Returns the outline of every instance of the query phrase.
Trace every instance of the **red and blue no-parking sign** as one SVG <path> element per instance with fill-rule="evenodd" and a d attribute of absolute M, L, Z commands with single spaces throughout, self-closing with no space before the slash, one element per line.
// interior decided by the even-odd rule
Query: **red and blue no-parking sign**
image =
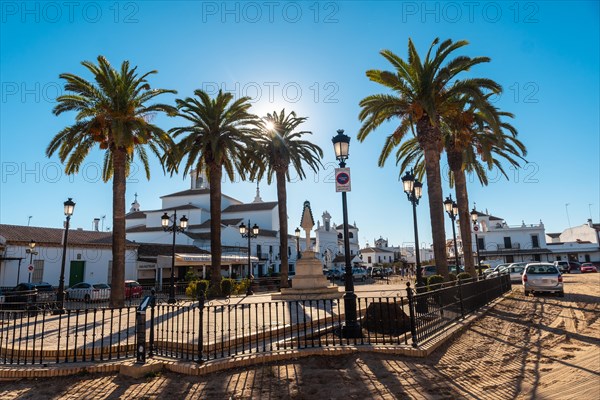
<path fill-rule="evenodd" d="M 350 168 L 335 168 L 335 174 L 336 192 L 349 192 L 351 189 Z"/>

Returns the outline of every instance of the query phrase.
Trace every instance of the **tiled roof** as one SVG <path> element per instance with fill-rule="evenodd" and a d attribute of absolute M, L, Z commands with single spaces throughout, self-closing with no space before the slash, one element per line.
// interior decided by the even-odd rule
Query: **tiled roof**
<path fill-rule="evenodd" d="M 338 229 L 343 230 L 344 228 L 344 224 L 338 224 L 340 225 L 336 225 L 335 228 L 337 231 Z M 358 229 L 357 227 L 351 224 L 348 224 L 348 229 Z"/>
<path fill-rule="evenodd" d="M 361 249 L 360 252 L 363 253 L 373 253 L 377 252 L 388 253 L 393 253 L 393 251 L 381 248 L 368 247 L 364 249 Z"/>
<path fill-rule="evenodd" d="M 191 238 L 195 240 L 209 240 L 211 239 L 211 235 L 210 232 L 195 233 L 191 232 L 185 232 L 186 235 Z"/>
<path fill-rule="evenodd" d="M 492 221 L 496 220 L 500 221 L 504 221 L 502 220 L 504 219 L 497 217 L 487 214 L 483 213 L 479 211 L 476 211 L 478 216 L 481 217 L 485 216 L 489 217 L 489 220 Z"/>
<path fill-rule="evenodd" d="M 65 229 L 40 227 L 9 225 L 0 224 L 0 236 L 4 237 L 8 243 L 15 244 L 27 244 L 33 239 L 38 245 L 57 245 L 61 247 Z M 112 232 L 104 232 L 70 229 L 68 236 L 68 245 L 110 246 L 112 246 Z M 131 246 L 135 246 L 134 242 L 126 241 L 127 245 Z"/>
<path fill-rule="evenodd" d="M 332 261 L 332 263 L 338 263 L 345 262 L 345 255 L 341 254 L 339 255 L 337 255 Z"/>
<path fill-rule="evenodd" d="M 154 232 L 163 231 L 163 227 L 147 227 L 144 225 L 138 225 L 136 226 L 130 227 L 126 229 L 126 233 L 130 233 L 149 232 Z"/>
<path fill-rule="evenodd" d="M 163 230 L 162 226 L 156 227 L 148 227 L 142 224 L 141 225 L 137 225 L 126 229 L 126 233 L 152 232 L 164 231 Z M 201 225 L 200 224 L 196 224 L 194 225 L 188 225 L 188 230 L 191 229 L 200 229 Z"/>
<path fill-rule="evenodd" d="M 260 203 L 249 203 L 245 204 L 231 205 L 222 211 L 222 213 L 235 212 L 255 211 L 268 210 L 275 208 L 279 204 L 276 202 L 264 202 Z"/>
<path fill-rule="evenodd" d="M 146 214 L 142 211 L 139 211 L 135 212 L 131 212 L 127 214 L 126 214 L 125 218 L 128 219 L 138 219 L 145 218 Z"/>
<path fill-rule="evenodd" d="M 168 244 L 142 243 L 139 243 L 138 252 L 138 257 L 142 258 L 143 257 L 156 257 L 159 255 L 165 255 L 170 256 L 172 253 L 172 245 Z M 210 252 L 201 249 L 195 246 L 191 245 L 175 245 L 175 253 L 196 254 L 210 254 Z"/>
<path fill-rule="evenodd" d="M 161 199 L 163 198 L 178 197 L 194 195 L 203 195 L 210 194 L 210 189 L 190 189 L 182 191 L 166 195 L 160 197 Z M 237 202 L 239 202 L 239 200 L 224 194 L 221 194 L 222 197 L 224 197 L 228 198 Z"/>
<path fill-rule="evenodd" d="M 222 219 L 221 221 L 221 225 L 228 226 L 237 226 L 244 220 L 241 218 L 236 218 L 232 219 Z M 200 229 L 209 229 L 210 227 L 210 219 L 209 219 L 204 222 L 197 227 Z"/>
<path fill-rule="evenodd" d="M 263 236 L 276 237 L 278 233 L 278 232 L 274 230 L 260 229 L 259 230 L 259 236 Z"/>

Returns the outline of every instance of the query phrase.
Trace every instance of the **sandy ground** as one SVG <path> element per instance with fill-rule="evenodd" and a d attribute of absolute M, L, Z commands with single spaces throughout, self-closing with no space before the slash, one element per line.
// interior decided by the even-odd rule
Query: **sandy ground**
<path fill-rule="evenodd" d="M 367 353 L 335 357 L 314 357 L 227 371 L 202 377 L 192 377 L 166 373 L 135 380 L 115 375 L 88 375 L 47 380 L 23 380 L 15 382 L 0 382 L 0 399 L 164 399 L 385 399 L 563 399 L 594 400 L 600 398 L 600 274 L 565 275 L 566 296 L 562 298 L 551 296 L 524 297 L 522 290 L 518 285 L 510 295 L 453 341 L 445 345 L 426 359 Z"/>

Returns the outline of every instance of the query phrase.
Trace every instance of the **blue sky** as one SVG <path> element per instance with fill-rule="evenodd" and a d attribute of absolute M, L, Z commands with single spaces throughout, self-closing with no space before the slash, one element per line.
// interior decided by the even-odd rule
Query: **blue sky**
<path fill-rule="evenodd" d="M 398 180 L 398 170 L 392 158 L 383 169 L 375 164 L 384 138 L 396 126 L 394 121 L 374 132 L 362 143 L 357 143 L 359 101 L 368 95 L 385 91 L 365 77 L 365 70 L 390 68 L 378 51 L 388 49 L 405 58 L 409 36 L 423 54 L 435 37 L 467 40 L 471 43 L 456 54 L 491 57 L 492 62 L 473 69 L 470 76 L 490 77 L 500 83 L 506 92 L 496 101 L 499 107 L 516 115 L 514 123 L 528 149 L 528 164 L 521 170 L 510 170 L 510 179 L 492 177 L 489 187 L 481 187 L 475 179 L 469 186 L 470 201 L 513 224 L 544 222 L 548 233 L 568 228 L 567 210 L 571 225 L 600 220 L 599 49 L 599 2 L 395 2 L 391 1 L 271 2 L 107 2 L 2 2 L 0 29 L 1 82 L 0 117 L 0 222 L 6 224 L 31 224 L 37 226 L 61 227 L 63 221 L 62 202 L 71 196 L 77 203 L 72 225 L 89 229 L 94 218 L 106 215 L 105 227 L 111 226 L 111 185 L 100 181 L 101 151 L 92 152 L 78 176 L 66 177 L 56 156 L 48 160 L 43 153 L 52 136 L 74 119 L 72 113 L 56 117 L 50 113 L 63 86 L 57 76 L 66 71 L 89 77 L 80 62 L 104 55 L 116 66 L 126 59 L 143 71 L 159 70 L 150 80 L 152 86 L 178 90 L 178 97 L 190 96 L 196 87 L 214 91 L 219 88 L 252 97 L 254 112 L 260 115 L 283 108 L 309 118 L 303 128 L 313 132 L 313 140 L 323 148 L 325 169 L 306 180 L 288 183 L 288 211 L 291 232 L 300 221 L 303 200 L 310 200 L 316 217 L 328 209 L 336 223 L 341 223 L 341 196 L 335 192 L 332 176 L 335 163 L 330 139 L 342 127 L 352 138 L 348 163 L 352 174 L 352 191 L 348 196 L 350 221 L 358 223 L 361 245 L 381 235 L 395 245 L 413 241 L 411 209 Z M 165 177 L 156 159 L 152 161 L 152 180 L 146 181 L 141 170 L 135 168 L 127 186 L 127 203 L 131 203 L 136 192 L 143 209 L 160 208 L 159 196 L 190 187 L 182 176 Z M 255 183 L 246 182 L 224 183 L 223 192 L 244 201 L 253 200 Z M 423 198 L 418 210 L 421 243 L 431 243 L 427 198 Z M 276 200 L 275 187 L 260 183 L 263 200 Z M 178 119 L 160 117 L 155 121 L 166 129 L 178 124 Z M 446 178 L 443 184 L 444 196 L 451 192 Z M 163 102 L 173 102 L 176 96 L 164 96 Z M 445 230 L 451 236 L 449 220 Z M 443 156 L 442 170 L 448 169 Z"/>

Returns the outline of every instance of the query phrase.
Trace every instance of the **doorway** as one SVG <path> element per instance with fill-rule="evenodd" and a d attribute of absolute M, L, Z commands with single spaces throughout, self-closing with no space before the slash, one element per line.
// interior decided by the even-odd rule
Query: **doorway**
<path fill-rule="evenodd" d="M 78 283 L 83 282 L 84 274 L 85 261 L 70 261 L 70 265 L 69 288 L 75 285 Z"/>

